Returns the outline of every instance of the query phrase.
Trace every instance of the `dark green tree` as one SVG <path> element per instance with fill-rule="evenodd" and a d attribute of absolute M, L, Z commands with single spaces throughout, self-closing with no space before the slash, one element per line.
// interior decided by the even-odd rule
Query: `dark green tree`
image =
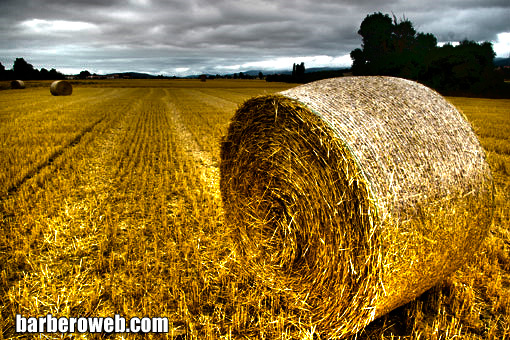
<path fill-rule="evenodd" d="M 362 75 L 367 74 L 367 64 L 368 62 L 365 57 L 365 54 L 362 49 L 358 48 L 357 48 L 350 52 L 350 56 L 353 62 L 352 65 L 352 71 L 354 75 Z"/>
<path fill-rule="evenodd" d="M 447 44 L 441 47 L 437 47 L 437 40 L 431 33 L 417 33 L 409 19 L 404 18 L 399 21 L 394 15 L 392 20 L 387 14 L 375 13 L 366 17 L 361 24 L 358 32 L 362 37 L 362 46 L 351 51 L 350 56 L 353 61 L 352 68 L 353 75 L 385 75 L 401 77 L 420 81 L 442 92 L 463 94 L 488 93 L 505 84 L 496 74 L 493 63 L 495 55 L 490 42 L 478 43 L 467 40 L 462 41 L 457 47 Z"/>
<path fill-rule="evenodd" d="M 302 62 L 299 64 L 294 63 L 293 66 L 292 77 L 295 82 L 304 82 L 305 66 L 304 62 Z"/>
<path fill-rule="evenodd" d="M 6 71 L 4 66 L 0 62 L 0 80 L 5 80 L 6 78 Z"/>
<path fill-rule="evenodd" d="M 33 79 L 37 79 L 38 77 L 38 71 L 34 69 L 34 67 L 30 64 L 26 62 L 23 58 L 16 58 L 16 59 L 13 65 L 14 76 L 18 79 L 25 80 Z"/>
<path fill-rule="evenodd" d="M 85 71 L 81 71 L 78 76 L 79 79 L 85 79 L 91 75 L 91 73 L 87 70 L 83 70 Z"/>
<path fill-rule="evenodd" d="M 399 21 L 394 15 L 392 19 L 389 15 L 378 12 L 367 16 L 361 24 L 358 32 L 362 37 L 362 48 L 351 51 L 351 58 L 353 61 L 353 73 L 360 75 L 395 75 L 401 73 L 408 77 L 417 78 L 417 73 L 415 69 L 416 59 L 416 47 L 417 33 L 412 24 L 408 19 L 404 18 Z"/>
<path fill-rule="evenodd" d="M 302 62 L 298 65 L 296 65 L 296 73 L 297 77 L 302 79 L 304 77 L 305 71 L 305 66 L 304 62 Z"/>
<path fill-rule="evenodd" d="M 455 46 L 448 44 L 436 48 L 427 61 L 427 70 L 424 78 L 424 82 L 440 91 L 447 91 L 460 94 L 479 93 L 486 93 L 494 90 L 499 86 L 502 81 L 494 70 L 494 60 L 495 54 L 490 42 L 478 43 L 473 41 L 465 40 Z"/>
<path fill-rule="evenodd" d="M 392 45 L 391 38 L 393 30 L 393 23 L 389 15 L 378 12 L 367 16 L 362 22 L 358 31 L 358 34 L 362 36 L 362 62 L 358 63 L 363 65 L 363 69 L 361 70 L 361 74 L 385 74 L 389 72 L 385 70 L 390 64 Z"/>
<path fill-rule="evenodd" d="M 410 21 L 404 18 L 399 22 L 395 16 L 393 16 L 393 28 L 390 40 L 390 50 L 388 53 L 388 64 L 386 70 L 387 74 L 392 75 L 398 74 L 403 77 L 408 78 L 418 78 L 415 61 L 415 55 L 414 51 L 416 38 L 416 31 Z"/>
<path fill-rule="evenodd" d="M 49 72 L 49 79 L 56 80 L 61 79 L 65 79 L 65 76 L 61 73 L 56 70 L 57 69 L 51 68 Z"/>
<path fill-rule="evenodd" d="M 49 71 L 45 68 L 41 68 L 39 72 L 39 79 L 51 79 L 49 73 Z"/>
<path fill-rule="evenodd" d="M 391 48 L 393 53 L 398 53 L 411 52 L 414 46 L 416 34 L 416 30 L 414 29 L 413 25 L 410 21 L 405 18 L 399 22 L 394 15 L 393 22 L 393 27 L 391 40 L 392 44 Z"/>

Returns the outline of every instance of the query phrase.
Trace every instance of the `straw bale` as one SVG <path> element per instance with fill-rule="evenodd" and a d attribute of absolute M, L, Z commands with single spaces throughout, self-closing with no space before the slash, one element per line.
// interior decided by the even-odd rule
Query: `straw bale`
<path fill-rule="evenodd" d="M 71 95 L 72 93 L 72 86 L 68 81 L 62 80 L 57 80 L 52 83 L 50 87 L 50 91 L 52 95 L 57 96 L 64 96 Z"/>
<path fill-rule="evenodd" d="M 227 223 L 235 241 L 236 251 L 245 270 L 274 293 L 282 295 L 300 323 L 310 320 L 308 327 L 316 326 L 326 337 L 340 337 L 357 332 L 374 319 L 410 301 L 456 270 L 479 246 L 490 226 L 494 204 L 492 179 L 484 151 L 465 117 L 436 92 L 416 82 L 390 77 L 344 77 L 324 80 L 296 87 L 278 94 L 252 98 L 239 107 L 222 142 L 220 170 L 220 183 Z"/>
<path fill-rule="evenodd" d="M 24 81 L 20 80 L 15 80 L 11 81 L 11 89 L 25 89 L 26 86 L 25 85 Z"/>

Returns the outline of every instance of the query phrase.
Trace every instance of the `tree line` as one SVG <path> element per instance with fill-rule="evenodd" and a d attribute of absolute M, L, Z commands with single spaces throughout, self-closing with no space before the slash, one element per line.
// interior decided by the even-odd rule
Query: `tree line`
<path fill-rule="evenodd" d="M 271 74 L 266 76 L 266 81 L 271 82 L 283 82 L 302 83 L 306 83 L 323 79 L 343 76 L 345 72 L 350 72 L 350 70 L 346 68 L 342 69 L 323 70 L 321 71 L 305 72 L 306 70 L 304 62 L 298 64 L 294 63 L 292 73 L 275 74 Z"/>
<path fill-rule="evenodd" d="M 366 16 L 360 26 L 358 33 L 362 38 L 362 46 L 351 51 L 350 56 L 353 61 L 352 68 L 353 75 L 381 75 L 401 77 L 417 81 L 431 87 L 444 94 L 461 95 L 483 95 L 498 96 L 508 95 L 508 85 L 504 83 L 503 75 L 495 71 L 494 61 L 495 55 L 491 42 L 485 42 L 479 43 L 465 39 L 455 46 L 448 43 L 438 47 L 437 39 L 433 34 L 417 32 L 410 21 L 406 18 L 400 19 L 379 12 Z"/>
<path fill-rule="evenodd" d="M 292 74 L 278 74 L 266 76 L 266 81 L 278 81 L 304 83 L 331 77 L 340 76 L 349 71 L 354 75 L 378 75 L 399 77 L 417 81 L 426 85 L 446 95 L 469 95 L 495 97 L 510 97 L 510 84 L 504 83 L 504 77 L 508 77 L 508 69 L 502 68 L 495 70 L 494 59 L 495 55 L 491 42 L 485 42 L 479 43 L 466 39 L 455 45 L 447 43 L 439 47 L 437 39 L 433 34 L 417 32 L 411 21 L 405 18 L 399 19 L 379 12 L 367 15 L 361 24 L 358 33 L 362 38 L 361 48 L 354 49 L 350 54 L 353 63 L 351 69 L 310 73 L 305 73 L 304 63 L 293 65 Z"/>
<path fill-rule="evenodd" d="M 54 80 L 65 79 L 65 75 L 57 71 L 53 68 L 49 70 L 42 68 L 39 70 L 35 68 L 27 62 L 22 58 L 16 58 L 16 60 L 14 61 L 12 69 L 8 70 L 5 69 L 5 66 L 0 63 L 0 80 Z"/>

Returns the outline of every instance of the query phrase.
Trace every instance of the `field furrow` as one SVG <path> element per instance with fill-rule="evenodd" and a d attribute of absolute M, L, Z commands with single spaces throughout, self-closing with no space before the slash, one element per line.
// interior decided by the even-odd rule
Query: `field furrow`
<path fill-rule="evenodd" d="M 183 114 L 173 101 L 177 98 L 171 98 L 168 91 L 165 91 L 166 95 L 163 101 L 166 107 L 167 112 L 166 116 L 173 127 L 175 136 L 176 136 L 178 145 L 183 146 L 185 151 L 191 158 L 195 164 L 199 166 L 199 178 L 203 187 L 210 193 L 211 193 L 218 199 L 220 198 L 219 185 L 219 169 L 216 155 L 212 154 L 199 144 L 198 135 L 191 132 L 193 131 L 184 121 Z"/>
<path fill-rule="evenodd" d="M 109 114 L 108 110 L 112 104 L 118 105 L 119 92 L 115 89 L 106 95 L 104 90 L 96 90 L 97 94 L 86 91 L 75 98 L 71 97 L 54 97 L 56 101 L 52 105 L 42 107 L 37 110 L 19 111 L 19 115 L 15 118 L 10 118 L 2 124 L 0 135 L 0 157 L 3 161 L 0 171 L 0 195 L 5 195 L 17 189 L 21 183 L 39 171 L 58 156 L 62 154 L 66 148 L 74 145 L 86 133 Z M 40 98 L 40 89 L 35 89 L 32 98 Z"/>
<path fill-rule="evenodd" d="M 146 315 L 166 315 L 175 325 L 176 333 L 186 325 L 187 304 L 194 305 L 200 299 L 196 289 L 198 273 L 204 272 L 201 258 L 196 250 L 200 244 L 207 248 L 208 237 L 201 228 L 211 231 L 217 227 L 220 218 L 218 199 L 201 181 L 204 171 L 201 164 L 191 156 L 181 137 L 176 136 L 182 126 L 175 120 L 175 116 L 162 99 L 166 94 L 161 90 L 148 89 L 139 92 L 135 99 L 129 100 L 129 109 L 113 111 L 94 129 L 95 135 L 87 134 L 88 142 L 78 144 L 52 164 L 44 179 L 38 174 L 25 183 L 13 200 L 4 204 L 5 216 L 11 216 L 5 229 L 21 231 L 28 239 L 20 237 L 1 240 L 8 254 L 0 259 L 3 264 L 15 262 L 24 269 L 24 274 L 11 271 L 3 272 L 9 283 L 2 302 L 6 308 L 20 312 L 27 309 L 39 315 L 76 313 L 83 315 L 105 315 L 118 311 L 127 316 Z M 15 211 L 23 206 L 25 216 L 34 216 L 34 220 L 27 225 Z M 41 183 L 33 190 L 28 190 L 36 180 Z M 74 273 L 71 281 L 67 273 Z M 14 260 L 11 254 L 20 254 Z"/>

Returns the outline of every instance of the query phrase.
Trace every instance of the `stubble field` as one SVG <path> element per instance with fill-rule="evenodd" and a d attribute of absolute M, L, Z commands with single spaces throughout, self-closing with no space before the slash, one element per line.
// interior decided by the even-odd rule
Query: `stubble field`
<path fill-rule="evenodd" d="M 167 334 L 145 334 L 149 338 L 190 339 L 288 339 L 297 338 L 320 339 L 320 334 L 292 319 L 279 296 L 263 295 L 239 266 L 224 222 L 219 186 L 219 149 L 220 141 L 237 106 L 252 96 L 280 91 L 295 85 L 259 81 L 135 80 L 76 83 L 72 97 L 52 97 L 45 83 L 22 90 L 0 90 L 0 339 L 28 337 L 15 332 L 15 316 L 98 317 L 168 317 L 170 328 Z M 358 338 L 365 339 L 495 339 L 510 339 L 510 100 L 447 98 L 467 116 L 487 153 L 495 180 L 495 217 L 489 236 L 473 259 L 440 285 L 408 304 L 371 324 Z M 44 338 L 135 338 L 135 334 L 31 334 L 30 336 Z"/>

